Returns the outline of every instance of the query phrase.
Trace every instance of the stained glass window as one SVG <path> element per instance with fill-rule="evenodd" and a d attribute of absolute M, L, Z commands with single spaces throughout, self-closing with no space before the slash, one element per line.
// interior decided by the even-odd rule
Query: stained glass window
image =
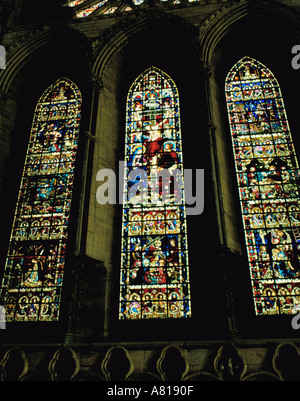
<path fill-rule="evenodd" d="M 68 0 L 66 5 L 74 9 L 74 13 L 77 18 L 85 18 L 89 16 L 103 15 L 114 14 L 118 13 L 129 12 L 138 7 L 149 7 L 149 2 L 146 0 L 126 0 L 117 2 L 110 0 L 103 0 L 99 2 L 98 0 Z M 176 5 L 180 4 L 181 6 L 187 4 L 186 0 L 158 0 L 155 5 L 158 6 L 162 4 Z M 195 3 L 199 2 L 199 0 L 188 0 L 188 3 Z"/>
<path fill-rule="evenodd" d="M 300 239 L 299 227 L 300 221 L 300 206 L 298 185 L 299 168 L 280 87 L 272 72 L 261 63 L 246 56 L 232 68 L 226 79 L 226 96 L 239 193 L 252 286 L 256 315 L 290 314 L 295 312 L 300 302 L 300 266 L 299 261 Z"/>
<path fill-rule="evenodd" d="M 120 319 L 179 318 L 186 318 L 191 316 L 185 204 L 183 183 L 174 172 L 183 172 L 183 168 L 179 102 L 178 91 L 172 79 L 160 70 L 152 67 L 139 76 L 128 93 L 125 150 L 125 175 L 121 258 Z M 169 177 L 158 177 L 161 171 L 169 173 Z M 137 191 L 131 191 L 138 181 L 140 183 Z M 137 170 L 136 181 L 132 176 Z M 140 179 L 144 172 L 144 179 Z"/>
<path fill-rule="evenodd" d="M 64 272 L 70 210 L 74 175 L 74 169 L 78 139 L 81 110 L 81 95 L 78 89 L 72 82 L 64 78 L 59 80 L 48 88 L 38 102 L 35 110 L 21 183 L 19 191 L 1 289 L 1 304 L 5 306 L 7 321 L 58 321 Z"/>

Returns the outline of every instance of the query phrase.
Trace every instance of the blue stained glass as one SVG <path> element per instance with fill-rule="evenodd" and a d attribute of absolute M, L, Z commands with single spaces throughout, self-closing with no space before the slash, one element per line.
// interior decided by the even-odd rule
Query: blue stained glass
<path fill-rule="evenodd" d="M 226 79 L 225 90 L 239 192 L 243 221 L 255 310 L 257 315 L 292 314 L 300 309 L 300 261 L 299 257 L 300 247 L 300 205 L 298 184 L 299 168 L 282 96 L 279 85 L 272 72 L 259 62 L 249 57 L 245 57 L 232 68 Z"/>
<path fill-rule="evenodd" d="M 65 257 L 68 234 L 68 228 L 74 178 L 74 171 L 78 140 L 81 109 L 81 95 L 77 87 L 67 79 L 62 78 L 49 87 L 42 96 L 37 104 L 30 133 L 22 179 L 19 192 L 1 289 L 1 304 L 6 308 L 6 321 L 55 321 L 59 319 L 61 296 L 65 263 Z"/>
<path fill-rule="evenodd" d="M 191 316 L 188 257 L 186 234 L 186 221 L 183 190 L 177 192 L 171 173 L 177 170 L 182 172 L 182 152 L 178 93 L 174 82 L 164 73 L 156 68 L 152 67 L 139 76 L 130 89 L 127 102 L 125 154 L 126 169 L 124 194 L 128 192 L 139 183 L 138 190 L 127 196 L 123 208 L 120 287 L 120 319 L 186 318 Z M 156 173 L 163 170 L 169 172 L 169 190 L 165 199 L 163 195 L 166 183 L 157 179 Z M 127 179 L 129 174 L 136 171 L 140 172 L 134 179 Z M 144 175 L 146 179 L 141 182 L 140 177 Z"/>

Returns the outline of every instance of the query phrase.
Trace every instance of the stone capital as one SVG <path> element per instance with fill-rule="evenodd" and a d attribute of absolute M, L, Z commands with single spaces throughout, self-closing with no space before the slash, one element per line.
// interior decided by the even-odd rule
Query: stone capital
<path fill-rule="evenodd" d="M 91 83 L 96 90 L 100 93 L 103 89 L 103 82 L 102 78 L 101 78 L 94 74 L 92 74 L 90 79 Z"/>

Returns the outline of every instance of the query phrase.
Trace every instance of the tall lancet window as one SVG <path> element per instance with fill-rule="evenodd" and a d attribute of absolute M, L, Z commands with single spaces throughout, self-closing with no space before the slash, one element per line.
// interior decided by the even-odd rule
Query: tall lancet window
<path fill-rule="evenodd" d="M 299 190 L 297 184 L 299 177 L 299 168 L 282 96 L 279 85 L 271 71 L 259 62 L 246 56 L 232 68 L 226 79 L 226 95 L 239 193 L 252 286 L 256 315 L 290 314 L 296 311 L 300 301 L 300 266 L 299 261 L 300 239 L 299 231 L 300 219 L 300 209 Z"/>
<path fill-rule="evenodd" d="M 63 78 L 58 80 L 46 90 L 37 103 L 33 119 L 22 178 L 19 191 L 1 289 L 1 303 L 6 308 L 6 321 L 56 321 L 59 317 L 65 262 L 66 247 L 68 238 L 68 227 L 74 176 L 74 169 L 78 139 L 81 110 L 81 94 L 77 87 L 67 79 Z"/>
<path fill-rule="evenodd" d="M 130 89 L 127 101 L 125 153 L 125 176 L 121 256 L 120 301 L 119 319 L 186 318 L 191 316 L 185 204 L 182 178 L 183 169 L 180 116 L 178 91 L 172 79 L 159 69 L 152 67 L 138 77 Z"/>

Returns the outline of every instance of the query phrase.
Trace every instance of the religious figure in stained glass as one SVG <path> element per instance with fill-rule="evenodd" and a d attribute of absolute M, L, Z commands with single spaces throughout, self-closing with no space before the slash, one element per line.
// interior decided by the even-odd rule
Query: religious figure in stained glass
<path fill-rule="evenodd" d="M 226 79 L 225 89 L 239 193 L 252 286 L 256 315 L 292 314 L 300 308 L 300 262 L 299 258 L 300 246 L 300 205 L 298 184 L 299 176 L 299 168 L 280 87 L 272 72 L 259 62 L 246 56 L 231 69 Z"/>
<path fill-rule="evenodd" d="M 183 185 L 175 173 L 182 172 L 182 150 L 178 91 L 173 81 L 159 69 L 152 67 L 139 76 L 132 86 L 128 94 L 126 127 L 125 156 L 125 198 L 123 208 L 120 291 L 120 319 L 179 318 L 191 317 L 188 257 L 187 249 L 186 220 Z"/>
<path fill-rule="evenodd" d="M 81 110 L 81 95 L 77 87 L 64 77 L 56 82 L 47 89 L 38 102 L 35 110 L 21 183 L 19 191 L 1 289 L 1 304 L 6 308 L 6 321 L 56 321 L 59 317 L 60 305 L 64 271 L 69 218 L 72 196 L 72 192 Z"/>

